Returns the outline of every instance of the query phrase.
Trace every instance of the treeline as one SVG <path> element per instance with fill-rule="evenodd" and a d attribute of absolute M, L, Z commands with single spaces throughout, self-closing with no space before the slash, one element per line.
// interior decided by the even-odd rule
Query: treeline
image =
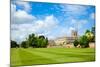
<path fill-rule="evenodd" d="M 95 42 L 95 27 L 92 27 L 91 30 L 86 30 L 85 34 L 82 36 L 76 39 L 73 43 L 76 48 L 79 44 L 82 48 L 90 47 L 89 46 L 89 42 Z"/>
<path fill-rule="evenodd" d="M 26 48 L 30 47 L 37 48 L 47 47 L 48 43 L 48 38 L 42 35 L 40 36 L 35 36 L 35 34 L 31 34 L 27 37 L 29 38 L 26 38 L 26 40 L 21 42 L 21 44 L 19 44 L 15 41 L 12 41 L 11 39 L 11 48 L 20 48 L 18 47 Z"/>

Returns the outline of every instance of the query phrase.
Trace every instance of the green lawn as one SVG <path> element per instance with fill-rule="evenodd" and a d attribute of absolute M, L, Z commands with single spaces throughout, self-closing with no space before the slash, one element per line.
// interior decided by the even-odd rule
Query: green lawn
<path fill-rule="evenodd" d="M 11 48 L 11 66 L 30 65 L 44 64 L 48 64 L 61 63 L 77 62 L 94 61 L 95 61 L 95 52 L 94 48 L 29 48 L 25 49 L 21 48 Z"/>

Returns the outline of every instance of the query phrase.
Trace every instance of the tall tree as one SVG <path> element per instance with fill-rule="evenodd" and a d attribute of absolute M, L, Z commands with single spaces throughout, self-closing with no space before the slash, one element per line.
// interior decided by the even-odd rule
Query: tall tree
<path fill-rule="evenodd" d="M 36 38 L 35 39 L 35 34 L 30 34 L 27 40 L 27 42 L 29 46 L 33 46 L 34 45 L 34 41 Z"/>

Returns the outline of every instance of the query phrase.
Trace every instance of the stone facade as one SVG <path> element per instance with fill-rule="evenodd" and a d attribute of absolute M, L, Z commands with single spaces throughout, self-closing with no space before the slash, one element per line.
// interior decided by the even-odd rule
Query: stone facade
<path fill-rule="evenodd" d="M 60 37 L 54 40 L 57 46 L 58 45 L 62 45 L 60 46 L 65 45 L 67 45 L 73 43 L 74 41 L 77 37 L 77 31 L 73 30 L 72 29 L 71 36 L 69 37 L 65 36 L 67 37 Z"/>
<path fill-rule="evenodd" d="M 73 43 L 74 41 L 77 37 L 77 32 L 72 30 L 71 35 L 70 37 L 65 36 L 67 37 L 59 37 L 54 40 L 53 39 L 51 43 L 51 39 L 49 42 L 49 46 L 58 46 L 67 47 L 68 48 L 69 46 L 69 48 L 73 47 Z M 53 44 L 54 45 L 52 45 L 52 44 Z"/>
<path fill-rule="evenodd" d="M 95 44 L 96 43 L 92 42 L 90 43 L 89 44 L 90 49 L 91 48 L 95 48 Z"/>
<path fill-rule="evenodd" d="M 67 44 L 67 38 L 65 37 L 61 37 L 59 38 L 58 38 L 54 40 L 56 45 L 62 45 L 60 46 L 65 45 Z"/>

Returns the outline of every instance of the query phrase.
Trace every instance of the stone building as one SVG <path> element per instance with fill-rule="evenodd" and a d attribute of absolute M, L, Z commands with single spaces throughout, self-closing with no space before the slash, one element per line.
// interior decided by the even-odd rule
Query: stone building
<path fill-rule="evenodd" d="M 70 47 L 74 47 L 73 44 L 74 41 L 77 37 L 77 31 L 73 30 L 71 32 L 71 36 L 67 37 L 69 36 L 61 37 L 59 37 L 54 40 L 50 40 L 49 42 L 49 46 L 58 46 L 67 47 L 67 45 L 70 49 Z"/>
<path fill-rule="evenodd" d="M 48 47 L 47 45 L 48 49 L 50 47 L 55 46 L 55 44 L 54 40 L 49 40 L 48 43 Z"/>

